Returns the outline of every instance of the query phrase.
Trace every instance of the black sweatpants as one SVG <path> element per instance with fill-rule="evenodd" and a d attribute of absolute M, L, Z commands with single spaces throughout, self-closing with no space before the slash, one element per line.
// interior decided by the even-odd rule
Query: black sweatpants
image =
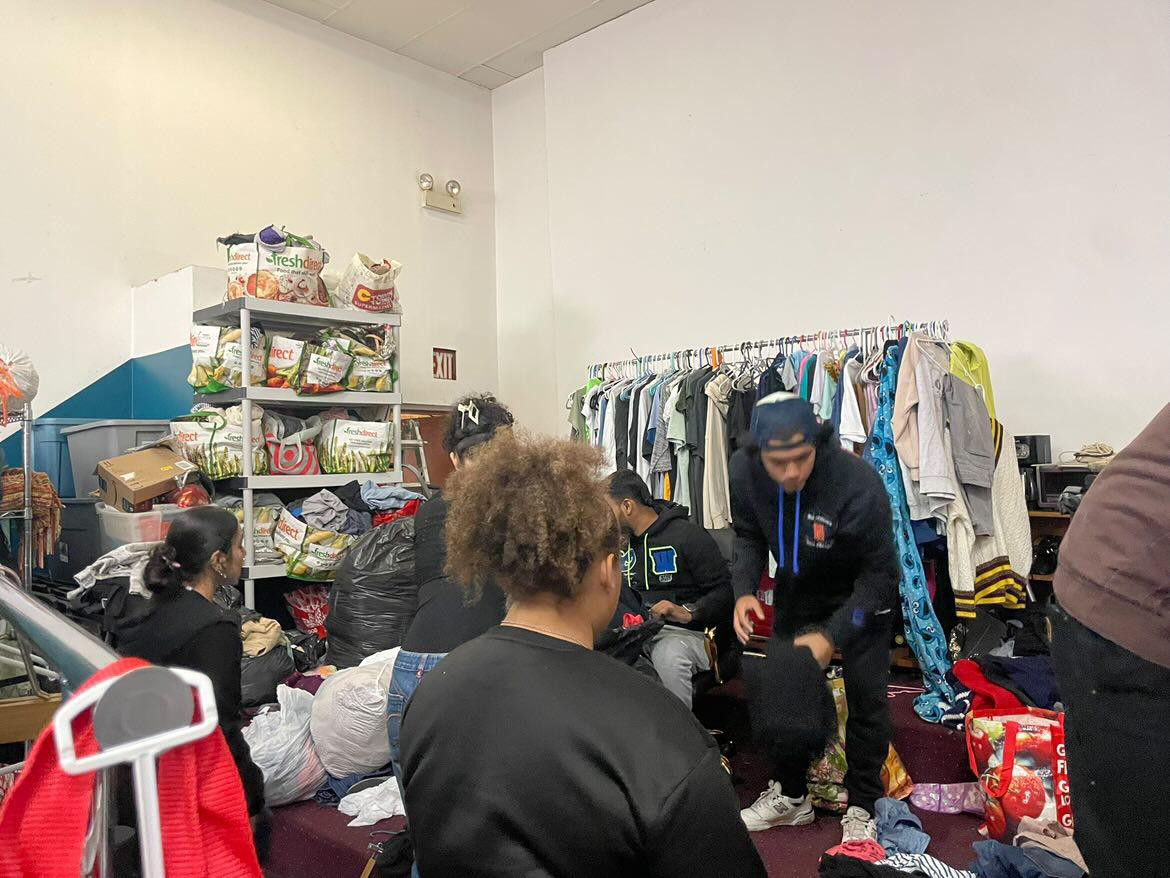
<path fill-rule="evenodd" d="M 1167 742 L 1170 725 L 1170 669 L 1147 661 L 1087 628 L 1057 605 L 1052 608 L 1053 638 L 1052 659 L 1066 713 L 1066 742 L 1075 838 L 1093 878 L 1132 878 L 1167 874 L 1167 840 L 1170 836 L 1170 747 Z"/>
<path fill-rule="evenodd" d="M 885 796 L 881 771 L 888 753 L 892 731 L 887 695 L 890 667 L 890 615 L 874 618 L 842 651 L 845 689 L 848 712 L 845 747 L 848 768 L 845 780 L 850 806 L 862 807 L 873 816 L 876 800 Z M 808 752 L 781 765 L 773 765 L 773 779 L 779 781 L 785 796 L 802 797 L 807 793 L 807 775 L 809 767 L 820 756 L 821 752 Z M 793 639 L 793 633 L 777 631 L 775 636 Z"/>

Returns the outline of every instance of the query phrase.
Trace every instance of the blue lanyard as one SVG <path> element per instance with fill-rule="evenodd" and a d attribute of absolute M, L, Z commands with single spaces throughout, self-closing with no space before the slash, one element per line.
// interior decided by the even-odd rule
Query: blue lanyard
<path fill-rule="evenodd" d="M 784 512 L 785 498 L 783 486 L 778 485 L 778 505 L 779 509 L 777 530 L 778 538 L 779 558 L 779 569 L 786 569 L 786 556 L 784 540 Z M 798 492 L 795 501 L 795 518 L 793 526 L 792 542 L 793 574 L 799 574 L 799 531 L 801 516 L 801 498 L 802 492 Z"/>

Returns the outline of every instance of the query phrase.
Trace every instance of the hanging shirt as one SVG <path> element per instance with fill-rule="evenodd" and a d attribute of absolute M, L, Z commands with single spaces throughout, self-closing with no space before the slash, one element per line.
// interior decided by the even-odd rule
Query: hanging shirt
<path fill-rule="evenodd" d="M 846 359 L 843 371 L 840 397 L 841 401 L 839 434 L 842 445 L 849 450 L 854 450 L 855 445 L 864 444 L 868 434 L 862 416 L 857 394 L 855 392 L 855 385 L 863 365 L 858 358 Z"/>
<path fill-rule="evenodd" d="M 982 349 L 970 342 L 958 341 L 951 345 L 950 369 L 953 374 L 974 387 L 980 394 L 991 417 L 996 418 L 994 398 L 988 361 Z"/>
<path fill-rule="evenodd" d="M 705 443 L 705 466 L 703 486 L 703 526 L 709 529 L 722 529 L 731 525 L 726 418 L 733 382 L 728 374 L 718 374 L 703 388 L 708 400 L 708 419 Z"/>

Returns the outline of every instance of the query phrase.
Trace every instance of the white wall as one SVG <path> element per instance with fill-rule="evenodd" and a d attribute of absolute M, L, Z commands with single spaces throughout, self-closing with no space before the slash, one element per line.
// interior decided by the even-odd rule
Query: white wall
<path fill-rule="evenodd" d="M 223 266 L 214 238 L 275 223 L 316 236 L 337 260 L 347 261 L 355 250 L 404 262 L 400 283 L 404 304 L 403 384 L 410 402 L 448 403 L 464 388 L 496 389 L 491 97 L 484 90 L 256 0 L 103 0 L 44 0 L 5 4 L 5 50 L 0 55 L 1 166 L 5 169 L 4 202 L 0 215 L 0 289 L 5 309 L 0 341 L 28 349 L 43 378 L 37 407 L 42 412 L 131 356 L 130 288 L 187 265 Z M 421 171 L 462 181 L 465 215 L 456 217 L 421 210 L 415 177 Z M 431 378 L 431 346 L 458 349 L 460 382 L 437 382 Z M 138 325 L 138 348 L 150 328 Z"/>
<path fill-rule="evenodd" d="M 538 69 L 492 92 L 495 169 L 496 233 L 496 288 L 497 292 L 500 396 L 513 410 L 518 420 L 529 428 L 559 435 L 565 433 L 565 413 L 556 403 L 556 356 L 550 252 L 547 162 L 544 114 L 545 108 L 543 71 Z"/>
<path fill-rule="evenodd" d="M 1000 417 L 1013 432 L 1051 432 L 1059 449 L 1098 439 L 1122 445 L 1167 401 L 1170 217 L 1170 52 L 1170 20 L 1159 0 L 1101 3 L 1096 0 L 848 2 L 659 0 L 546 53 L 544 74 L 558 389 L 547 403 L 556 409 L 587 363 L 639 353 L 885 321 L 888 315 L 911 319 L 950 318 L 953 336 L 981 343 L 989 355 Z M 497 169 L 507 162 L 497 124 Z M 502 238 L 511 219 L 500 214 Z"/>

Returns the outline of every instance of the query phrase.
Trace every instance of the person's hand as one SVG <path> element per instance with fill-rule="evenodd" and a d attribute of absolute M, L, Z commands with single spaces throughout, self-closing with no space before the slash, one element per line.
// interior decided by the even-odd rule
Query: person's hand
<path fill-rule="evenodd" d="M 804 647 L 808 649 L 822 668 L 827 668 L 833 656 L 834 646 L 832 642 L 825 634 L 818 632 L 813 632 L 796 637 L 793 642 L 795 647 Z"/>
<path fill-rule="evenodd" d="M 733 617 L 733 625 L 738 639 L 743 645 L 747 645 L 754 629 L 751 619 L 752 615 L 762 622 L 764 618 L 763 606 L 755 596 L 746 595 L 739 598 L 736 602 Z"/>
<path fill-rule="evenodd" d="M 656 618 L 661 618 L 684 625 L 691 623 L 694 615 L 683 607 L 666 600 L 662 600 L 654 604 L 650 609 L 651 615 Z"/>

